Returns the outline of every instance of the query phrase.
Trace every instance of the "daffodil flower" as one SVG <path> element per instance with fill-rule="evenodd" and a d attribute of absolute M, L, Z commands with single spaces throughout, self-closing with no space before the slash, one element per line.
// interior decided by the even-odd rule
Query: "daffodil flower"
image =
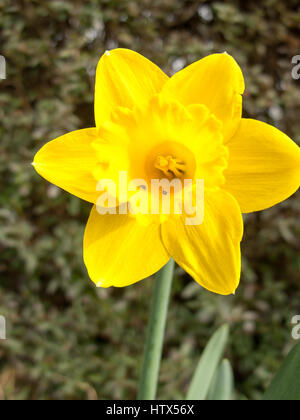
<path fill-rule="evenodd" d="M 300 178 L 300 148 L 288 137 L 277 129 L 263 122 L 242 118 L 242 96 L 245 87 L 242 72 L 235 60 L 228 54 L 214 54 L 192 64 L 170 78 L 144 57 L 130 50 L 116 49 L 103 55 L 97 68 L 95 94 L 95 115 L 96 127 L 75 131 L 49 142 L 36 154 L 33 164 L 38 173 L 52 183 L 81 198 L 94 204 L 84 234 L 84 260 L 91 279 L 100 287 L 130 285 L 155 273 L 172 257 L 182 267 L 202 286 L 213 292 L 225 295 L 234 293 L 239 283 L 241 267 L 240 243 L 243 235 L 242 214 L 266 209 L 288 198 L 298 189 Z M 140 218 L 127 214 L 99 214 L 96 209 L 99 192 L 96 187 L 101 179 L 108 178 L 118 182 L 119 171 L 125 171 L 132 178 L 151 180 L 155 178 L 204 178 L 204 223 L 188 226 L 184 220 L 185 215 L 151 218 L 149 223 L 141 223 Z M 124 200 L 118 195 L 118 205 Z"/>

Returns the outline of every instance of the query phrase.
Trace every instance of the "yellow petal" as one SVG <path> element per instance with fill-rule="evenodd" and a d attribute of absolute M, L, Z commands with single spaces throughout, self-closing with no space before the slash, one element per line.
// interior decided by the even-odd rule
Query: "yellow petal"
<path fill-rule="evenodd" d="M 277 129 L 265 123 L 259 121 L 248 119 L 242 119 L 241 124 L 236 134 L 227 145 L 229 150 L 229 159 L 228 168 L 224 173 L 226 180 L 224 187 L 236 198 L 240 205 L 242 212 L 245 213 L 262 210 L 272 206 L 286 199 L 298 189 L 300 184 L 300 148 L 287 136 Z"/>
<path fill-rule="evenodd" d="M 162 87 L 168 78 L 159 68 L 150 61 L 141 55 L 133 51 L 125 49 L 116 49 L 111 51 L 107 51 L 101 58 L 98 65 L 96 73 L 95 100 L 95 118 L 97 127 L 110 118 L 113 108 L 119 106 L 132 109 L 134 105 L 142 106 L 147 102 L 152 95 L 161 91 Z"/>
<path fill-rule="evenodd" d="M 159 224 L 141 225 L 135 218 L 128 215 L 113 214 L 100 215 L 97 210 L 95 205 L 91 212 L 86 229 L 84 239 L 84 260 L 90 276 L 93 281 L 97 286 L 106 287 L 114 286 L 119 287 L 127 286 L 152 275 L 165 265 L 170 258 L 162 244 Z"/>
<path fill-rule="evenodd" d="M 226 295 L 234 293 L 239 283 L 241 265 L 240 246 L 243 230 L 243 223 L 241 213 L 238 205 L 234 198 L 224 191 L 205 191 L 204 206 L 204 220 L 202 224 L 193 226 L 187 226 L 184 215 L 178 218 L 172 217 L 162 225 L 162 236 L 163 242 L 168 252 L 175 260 L 182 267 L 203 287 L 215 293 Z"/>
<path fill-rule="evenodd" d="M 33 164 L 37 172 L 48 181 L 69 192 L 85 200 L 95 203 L 99 195 L 96 188 L 97 182 L 92 173 L 97 164 L 97 155 L 91 145 L 98 137 L 97 128 L 90 128 L 71 132 L 47 143 L 39 150 L 35 156 Z"/>
<path fill-rule="evenodd" d="M 242 72 L 235 60 L 229 55 L 225 53 L 210 55 L 192 64 L 171 77 L 165 85 L 162 92 L 181 101 L 184 105 L 201 104 L 206 105 L 209 109 L 224 125 L 224 140 L 226 141 L 231 138 L 237 129 L 242 113 L 242 97 L 245 87 Z"/>

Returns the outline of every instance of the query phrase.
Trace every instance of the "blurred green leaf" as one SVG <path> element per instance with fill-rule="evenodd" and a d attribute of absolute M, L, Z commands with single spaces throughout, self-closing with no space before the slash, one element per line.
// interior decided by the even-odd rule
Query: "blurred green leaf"
<path fill-rule="evenodd" d="M 217 370 L 210 389 L 207 400 L 229 400 L 232 398 L 234 381 L 232 368 L 230 362 L 225 358 L 220 364 Z"/>
<path fill-rule="evenodd" d="M 187 395 L 187 400 L 204 400 L 206 397 L 213 379 L 222 356 L 228 339 L 229 332 L 229 328 L 227 324 L 225 324 L 216 331 L 211 338 L 207 344 L 201 357 L 194 375 L 191 382 Z"/>
<path fill-rule="evenodd" d="M 268 389 L 264 396 L 264 400 L 282 400 L 286 401 L 291 400 L 300 400 L 300 374 L 299 376 L 300 368 L 300 341 L 291 351 L 288 355 L 281 367 L 275 376 Z"/>

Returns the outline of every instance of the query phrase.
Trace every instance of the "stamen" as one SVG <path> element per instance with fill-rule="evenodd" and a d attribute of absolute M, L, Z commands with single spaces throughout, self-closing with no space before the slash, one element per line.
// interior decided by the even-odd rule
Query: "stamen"
<path fill-rule="evenodd" d="M 160 170 L 168 177 L 172 176 L 172 175 L 177 178 L 179 178 L 184 174 L 186 167 L 184 163 L 180 160 L 170 155 L 165 156 L 159 155 L 156 159 L 154 164 L 155 168 L 159 169 Z"/>

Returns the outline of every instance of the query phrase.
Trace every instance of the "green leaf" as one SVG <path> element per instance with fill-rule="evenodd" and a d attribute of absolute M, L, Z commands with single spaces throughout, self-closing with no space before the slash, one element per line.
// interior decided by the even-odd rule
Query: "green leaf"
<path fill-rule="evenodd" d="M 228 339 L 229 329 L 228 325 L 226 323 L 216 331 L 207 344 L 201 357 L 190 385 L 187 395 L 187 400 L 204 400 L 207 395 L 216 371 L 221 359 Z"/>
<path fill-rule="evenodd" d="M 234 381 L 232 368 L 230 362 L 225 358 L 220 364 L 217 370 L 215 375 L 209 392 L 208 399 L 211 400 L 230 400 L 232 396 L 233 390 L 233 385 Z"/>
<path fill-rule="evenodd" d="M 296 344 L 286 358 L 281 367 L 275 376 L 271 384 L 265 394 L 263 400 L 282 400 L 286 401 L 291 400 L 300 400 L 300 374 L 299 376 L 300 368 L 300 342 Z"/>

